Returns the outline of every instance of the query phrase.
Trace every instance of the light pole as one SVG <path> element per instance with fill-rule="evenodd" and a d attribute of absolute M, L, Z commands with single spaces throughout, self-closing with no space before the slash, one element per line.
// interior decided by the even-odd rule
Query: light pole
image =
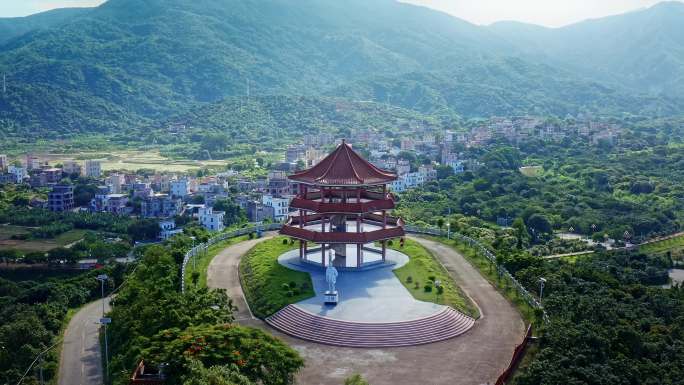
<path fill-rule="evenodd" d="M 106 274 L 98 275 L 96 279 L 101 282 L 102 311 L 102 317 L 99 322 L 104 326 L 105 352 L 105 359 L 106 367 L 105 378 L 108 378 L 109 371 L 108 366 L 109 365 L 108 358 L 108 345 L 107 328 L 107 324 L 111 323 L 111 318 L 105 318 L 105 306 L 104 287 L 104 283 L 108 280 L 108 276 Z"/>
<path fill-rule="evenodd" d="M 450 239 L 450 223 L 448 222 L 446 223 L 447 229 L 447 238 Z"/>
<path fill-rule="evenodd" d="M 540 300 L 540 304 L 542 303 L 543 293 L 543 291 L 546 280 L 546 279 L 542 277 L 539 279 L 540 285 L 540 297 L 539 295 Z"/>

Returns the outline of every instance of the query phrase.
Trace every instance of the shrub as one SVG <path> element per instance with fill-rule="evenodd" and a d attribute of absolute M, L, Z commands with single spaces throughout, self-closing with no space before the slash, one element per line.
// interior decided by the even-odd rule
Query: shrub
<path fill-rule="evenodd" d="M 415 284 L 415 289 L 419 289 L 420 288 L 420 284 L 419 281 L 416 281 Z"/>
<path fill-rule="evenodd" d="M 283 245 L 287 245 L 288 244 L 288 240 L 287 239 L 283 239 L 282 242 Z"/>
<path fill-rule="evenodd" d="M 282 288 L 285 292 L 286 291 L 290 290 L 290 288 L 289 284 L 285 283 L 282 284 Z"/>
<path fill-rule="evenodd" d="M 431 274 L 428 278 L 429 280 L 434 282 L 435 280 L 436 282 L 436 276 L 432 275 Z"/>
<path fill-rule="evenodd" d="M 408 283 L 412 283 L 413 281 L 412 276 L 408 276 L 406 279 L 407 284 Z"/>
<path fill-rule="evenodd" d="M 289 290 L 286 295 L 289 297 L 293 297 L 294 295 L 294 291 L 290 290 Z"/>
<path fill-rule="evenodd" d="M 387 243 L 388 246 L 392 246 L 393 244 L 393 240 L 388 240 Z"/>
<path fill-rule="evenodd" d="M 442 295 L 444 291 L 444 290 L 443 286 L 438 286 L 437 289 L 437 293 L 438 295 Z"/>
<path fill-rule="evenodd" d="M 291 290 L 293 294 L 294 296 L 295 294 L 295 296 L 300 294 L 301 293 L 299 289 L 297 288 L 295 288 Z"/>
<path fill-rule="evenodd" d="M 428 284 L 427 283 L 424 287 L 424 291 L 427 292 L 432 292 L 432 285 Z"/>
<path fill-rule="evenodd" d="M 290 281 L 289 284 L 289 288 L 293 289 L 297 287 L 297 283 L 293 281 Z"/>

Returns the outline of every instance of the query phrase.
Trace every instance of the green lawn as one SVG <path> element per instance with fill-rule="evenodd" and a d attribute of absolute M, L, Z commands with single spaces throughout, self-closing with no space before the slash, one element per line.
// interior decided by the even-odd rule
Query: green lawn
<path fill-rule="evenodd" d="M 417 242 L 406 238 L 404 248 L 399 247 L 397 241 L 390 247 L 409 256 L 410 260 L 407 264 L 393 271 L 402 283 L 417 300 L 425 301 L 450 306 L 475 318 L 479 317 L 478 310 L 456 283 L 453 278 L 439 261 L 425 248 Z M 440 294 L 434 284 L 434 280 L 439 280 L 444 292 Z M 430 285 L 431 291 L 426 291 L 425 285 Z"/>
<path fill-rule="evenodd" d="M 224 249 L 232 245 L 248 239 L 247 235 L 225 240 L 209 247 L 206 254 L 199 254 L 196 258 L 195 264 L 193 264 L 193 259 L 191 259 L 186 267 L 185 278 L 186 287 L 192 287 L 192 275 L 193 271 L 199 272 L 198 285 L 200 287 L 206 287 L 207 283 L 207 270 L 210 263 L 217 254 Z"/>
<path fill-rule="evenodd" d="M 669 251 L 673 253 L 673 257 L 677 257 L 682 255 L 682 251 L 684 251 L 684 235 L 665 240 L 647 244 L 639 247 L 639 251 L 644 253 L 653 254 L 657 254 L 664 253 Z"/>
<path fill-rule="evenodd" d="M 296 244 L 283 244 L 283 240 L 289 240 L 285 237 L 274 237 L 276 238 L 259 243 L 248 252 L 241 260 L 239 267 L 241 281 L 246 299 L 254 315 L 260 318 L 268 317 L 289 304 L 295 303 L 314 296 L 313 285 L 309 274 L 292 270 L 280 265 L 277 261 L 278 256 L 285 252 L 297 248 Z"/>

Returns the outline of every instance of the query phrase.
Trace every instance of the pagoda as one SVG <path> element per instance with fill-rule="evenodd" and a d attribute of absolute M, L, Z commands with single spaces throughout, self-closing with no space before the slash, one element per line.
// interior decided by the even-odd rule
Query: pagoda
<path fill-rule="evenodd" d="M 299 253 L 300 261 L 326 267 L 326 251 L 335 250 L 334 266 L 351 269 L 359 269 L 372 265 L 386 262 L 386 249 L 388 240 L 404 236 L 403 220 L 388 216 L 388 211 L 395 207 L 395 200 L 386 185 L 397 179 L 396 174 L 377 168 L 357 153 L 344 140 L 335 150 L 311 168 L 296 173 L 287 177 L 298 185 L 298 194 L 293 198 L 290 207 L 298 210 L 281 229 L 281 234 L 299 240 Z M 310 248 L 310 242 L 317 245 Z"/>

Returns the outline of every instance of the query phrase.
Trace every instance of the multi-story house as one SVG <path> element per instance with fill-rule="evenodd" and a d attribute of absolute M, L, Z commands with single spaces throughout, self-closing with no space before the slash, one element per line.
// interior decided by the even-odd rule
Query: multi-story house
<path fill-rule="evenodd" d="M 84 167 L 83 171 L 85 177 L 94 178 L 100 178 L 102 174 L 101 166 L 101 162 L 96 160 L 86 160 L 84 163 Z"/>
<path fill-rule="evenodd" d="M 188 196 L 190 192 L 189 183 L 188 179 L 184 178 L 177 180 L 170 182 L 170 192 L 173 197 L 182 199 Z"/>
<path fill-rule="evenodd" d="M 158 217 L 163 218 L 172 217 L 180 214 L 182 207 L 182 203 L 180 199 L 173 198 L 167 194 L 157 194 L 143 200 L 141 203 L 141 215 L 146 218 Z"/>
<path fill-rule="evenodd" d="M 248 219 L 252 222 L 262 222 L 266 220 L 270 220 L 273 221 L 275 216 L 275 208 L 264 204 L 260 202 L 256 201 L 249 201 L 246 208 Z"/>
<path fill-rule="evenodd" d="M 205 206 L 199 209 L 198 214 L 198 218 L 201 225 L 206 229 L 210 231 L 222 231 L 224 228 L 224 220 L 225 212 L 213 211 L 213 208 Z"/>
<path fill-rule="evenodd" d="M 175 235 L 183 233 L 183 229 L 177 229 L 176 226 L 175 221 L 171 219 L 172 220 L 164 220 L 159 222 L 160 232 L 159 238 L 162 240 L 165 240 Z"/>
<path fill-rule="evenodd" d="M 73 209 L 74 205 L 74 186 L 70 185 L 55 185 L 52 190 L 48 195 L 48 209 L 51 211 L 60 212 L 67 211 Z"/>
<path fill-rule="evenodd" d="M 0 154 L 0 172 L 5 172 L 9 165 L 8 163 L 8 159 L 7 155 L 3 154 Z"/>
<path fill-rule="evenodd" d="M 274 220 L 280 222 L 285 220 L 288 218 L 289 210 L 289 204 L 290 198 L 278 197 L 271 195 L 264 195 L 262 198 L 262 203 L 267 206 L 272 207 L 274 210 L 273 214 Z"/>

